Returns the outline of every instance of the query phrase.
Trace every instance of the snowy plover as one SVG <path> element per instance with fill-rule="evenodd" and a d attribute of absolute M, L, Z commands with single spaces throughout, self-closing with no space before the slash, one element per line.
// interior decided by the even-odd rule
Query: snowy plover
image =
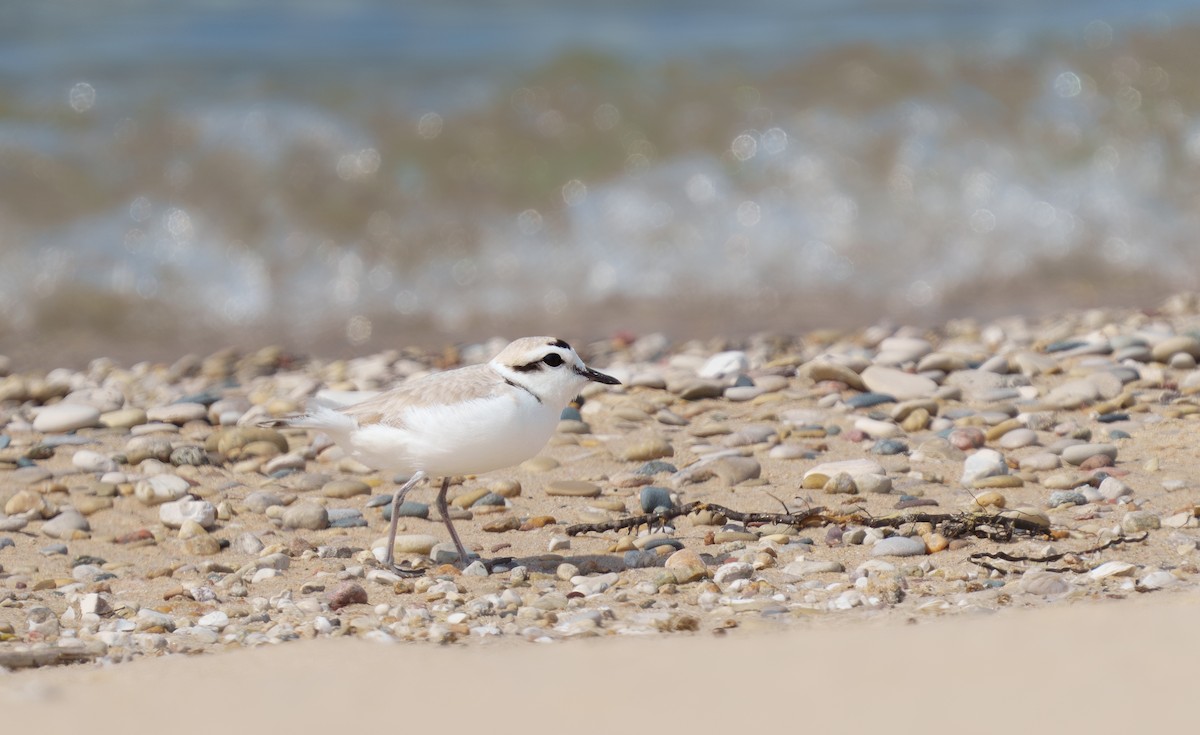
<path fill-rule="evenodd" d="M 489 362 L 432 374 L 410 381 L 363 402 L 340 408 L 321 404 L 311 405 L 306 414 L 264 423 L 314 429 L 327 433 L 347 454 L 366 465 L 381 470 L 414 473 L 394 494 L 385 563 L 392 566 L 399 507 L 407 493 L 418 483 L 429 476 L 443 476 L 437 507 L 464 564 L 469 557 L 450 519 L 446 498 L 451 475 L 476 474 L 511 466 L 535 455 L 552 435 L 563 409 L 588 381 L 619 385 L 619 380 L 587 367 L 566 341 L 549 337 L 528 337 L 513 341 Z"/>

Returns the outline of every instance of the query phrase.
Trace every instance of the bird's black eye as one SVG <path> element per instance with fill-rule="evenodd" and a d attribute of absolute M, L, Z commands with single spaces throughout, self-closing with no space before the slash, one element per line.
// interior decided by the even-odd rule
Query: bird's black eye
<path fill-rule="evenodd" d="M 543 358 L 543 362 L 548 366 L 553 367 L 557 367 L 562 365 L 564 361 L 560 355 L 556 353 L 552 353 Z"/>

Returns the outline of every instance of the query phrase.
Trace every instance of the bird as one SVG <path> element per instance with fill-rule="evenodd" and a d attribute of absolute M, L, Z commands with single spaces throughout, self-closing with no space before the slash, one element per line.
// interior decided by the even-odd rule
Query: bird
<path fill-rule="evenodd" d="M 409 491 L 426 478 L 442 477 L 436 505 L 463 565 L 469 557 L 448 514 L 447 497 L 451 476 L 483 473 L 515 465 L 537 454 L 553 434 L 563 409 L 590 382 L 619 386 L 620 380 L 588 367 L 566 341 L 552 337 L 523 337 L 510 343 L 488 362 L 430 374 L 404 382 L 365 401 L 339 407 L 314 399 L 303 414 L 264 421 L 262 425 L 318 430 L 328 435 L 347 455 L 374 469 L 412 474 L 393 496 L 384 565 L 395 569 L 394 550 L 399 508 Z"/>

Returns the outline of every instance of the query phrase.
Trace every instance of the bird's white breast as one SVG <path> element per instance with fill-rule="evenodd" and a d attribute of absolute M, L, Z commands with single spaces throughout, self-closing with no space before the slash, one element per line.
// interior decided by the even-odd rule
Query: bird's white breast
<path fill-rule="evenodd" d="M 410 407 L 403 412 L 401 429 L 380 424 L 361 428 L 351 434 L 352 454 L 370 467 L 411 471 L 423 470 L 432 475 L 476 474 L 515 465 L 536 454 L 545 444 L 553 432 L 560 414 L 560 408 L 543 404 L 526 391 L 514 388 L 491 396 L 452 404 L 428 404 Z"/>

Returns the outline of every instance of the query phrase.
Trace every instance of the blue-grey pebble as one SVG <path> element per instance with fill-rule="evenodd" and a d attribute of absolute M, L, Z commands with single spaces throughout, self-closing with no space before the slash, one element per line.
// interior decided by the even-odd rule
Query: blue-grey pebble
<path fill-rule="evenodd" d="M 1079 340 L 1066 340 L 1051 343 L 1044 348 L 1044 352 L 1049 353 L 1071 350 L 1086 345 L 1086 342 Z"/>
<path fill-rule="evenodd" d="M 430 509 L 428 504 L 412 501 L 405 501 L 399 506 L 398 513 L 398 517 L 409 517 L 426 519 L 429 515 Z M 391 506 L 390 502 L 383 506 L 382 515 L 383 519 L 387 521 L 391 520 Z"/>
<path fill-rule="evenodd" d="M 654 567 L 661 566 L 664 562 L 666 557 L 660 557 L 655 551 L 635 550 L 631 550 L 624 553 L 623 560 L 627 569 L 632 569 Z"/>
<path fill-rule="evenodd" d="M 890 395 L 872 392 L 864 392 L 851 397 L 845 400 L 845 404 L 852 408 L 866 408 L 887 403 L 896 403 L 896 398 Z"/>
<path fill-rule="evenodd" d="M 1129 413 L 1113 412 L 1097 415 L 1096 420 L 1101 423 L 1112 423 L 1129 420 Z"/>
<path fill-rule="evenodd" d="M 353 508 L 331 508 L 327 510 L 330 528 L 343 528 L 364 527 L 368 525 L 367 521 L 362 515 L 361 511 Z"/>
<path fill-rule="evenodd" d="M 660 509 L 670 509 L 673 505 L 670 495 L 670 491 L 666 488 L 655 486 L 647 486 L 642 488 L 640 496 L 640 504 L 643 512 L 650 513 Z"/>
<path fill-rule="evenodd" d="M 565 420 L 582 421 L 583 419 L 580 410 L 572 406 L 566 406 L 560 414 L 560 420 Z"/>
<path fill-rule="evenodd" d="M 11 437 L 7 435 L 0 434 L 0 450 L 8 448 L 11 442 Z"/>
<path fill-rule="evenodd" d="M 734 384 L 734 387 L 753 387 L 755 384 L 753 380 L 748 376 L 744 374 L 739 374 Z"/>
<path fill-rule="evenodd" d="M 378 507 L 390 504 L 394 496 L 390 494 L 385 494 L 383 495 L 373 495 L 366 502 L 365 507 L 370 508 Z"/>
<path fill-rule="evenodd" d="M 831 436 L 835 436 L 839 435 L 842 431 L 841 427 L 837 425 L 830 425 L 824 429 L 827 435 Z"/>
<path fill-rule="evenodd" d="M 282 479 L 298 472 L 299 470 L 292 468 L 284 468 L 286 469 L 281 469 L 274 472 L 269 475 L 272 479 Z"/>
<path fill-rule="evenodd" d="M 184 396 L 171 403 L 195 403 L 209 406 L 219 400 L 220 396 L 214 393 L 208 391 Z"/>
<path fill-rule="evenodd" d="M 876 542 L 872 547 L 871 556 L 914 556 L 926 554 L 926 546 L 923 539 L 916 537 L 893 536 Z"/>
<path fill-rule="evenodd" d="M 1126 439 L 1131 438 L 1131 434 L 1122 430 L 1117 429 L 1113 429 L 1107 432 L 1109 440 Z"/>
<path fill-rule="evenodd" d="M 1056 507 L 1066 504 L 1083 505 L 1088 502 L 1086 498 L 1082 493 L 1072 490 L 1060 490 L 1051 493 L 1047 502 L 1049 507 Z"/>
<path fill-rule="evenodd" d="M 490 492 L 480 498 L 472 504 L 472 507 L 479 506 L 491 506 L 502 507 L 506 505 L 506 501 L 504 497 L 494 493 Z"/>
<path fill-rule="evenodd" d="M 5 536 L 0 538 L 0 549 L 3 549 L 7 547 L 15 547 L 15 542 L 9 537 Z"/>
<path fill-rule="evenodd" d="M 683 548 L 683 543 L 677 539 L 671 538 L 657 538 L 649 541 L 643 546 L 642 551 L 649 551 L 660 546 L 670 546 L 675 549 L 678 550 Z"/>
<path fill-rule="evenodd" d="M 907 452 L 909 448 L 905 442 L 895 439 L 880 439 L 872 447 L 871 452 L 878 455 L 889 456 Z"/>
<path fill-rule="evenodd" d="M 662 473 L 673 474 L 678 471 L 675 465 L 668 462 L 654 460 L 645 463 L 635 471 L 635 474 L 641 476 L 651 476 Z"/>
<path fill-rule="evenodd" d="M 59 543 L 61 544 L 52 544 L 39 549 L 39 553 L 45 556 L 62 555 L 68 555 L 68 549 L 67 545 Z"/>

